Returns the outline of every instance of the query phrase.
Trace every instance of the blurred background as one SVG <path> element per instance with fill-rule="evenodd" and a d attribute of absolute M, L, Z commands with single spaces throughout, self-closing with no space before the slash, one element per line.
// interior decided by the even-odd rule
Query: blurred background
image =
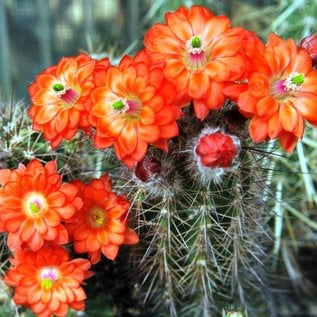
<path fill-rule="evenodd" d="M 174 10 L 181 5 L 190 6 L 194 4 L 199 4 L 207 6 L 215 13 L 228 15 L 232 20 L 233 25 L 241 25 L 258 33 L 265 42 L 268 32 L 273 31 L 285 37 L 291 36 L 297 39 L 312 32 L 317 31 L 317 6 L 314 0 L 204 0 L 200 1 L 182 0 L 0 0 L 0 93 L 3 98 L 13 96 L 19 98 L 27 98 L 27 86 L 41 70 L 57 62 L 63 56 L 77 55 L 79 51 L 84 51 L 101 57 L 105 55 L 111 56 L 114 63 L 124 54 L 133 54 L 141 47 L 144 33 L 149 26 L 158 21 L 164 21 L 164 12 Z"/>

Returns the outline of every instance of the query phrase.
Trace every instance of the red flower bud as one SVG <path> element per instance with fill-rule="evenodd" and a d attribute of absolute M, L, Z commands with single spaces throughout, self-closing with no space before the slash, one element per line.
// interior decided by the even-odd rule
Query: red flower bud
<path fill-rule="evenodd" d="M 299 47 L 305 48 L 309 53 L 313 63 L 313 67 L 316 68 L 317 68 L 317 34 L 314 34 L 307 36 L 302 39 L 299 44 Z"/>
<path fill-rule="evenodd" d="M 135 170 L 135 174 L 141 181 L 146 182 L 150 181 L 151 180 L 161 173 L 161 163 L 156 158 L 152 157 L 144 157 L 142 160 L 137 163 Z"/>
<path fill-rule="evenodd" d="M 238 152 L 238 150 L 231 137 L 219 131 L 211 134 L 201 136 L 196 147 L 196 154 L 201 158 L 201 164 L 206 167 L 219 168 L 231 167 L 232 163 Z"/>

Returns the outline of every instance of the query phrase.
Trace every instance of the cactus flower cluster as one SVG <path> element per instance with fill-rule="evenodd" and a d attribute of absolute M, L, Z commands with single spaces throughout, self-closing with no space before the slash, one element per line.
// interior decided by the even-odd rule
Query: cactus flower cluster
<path fill-rule="evenodd" d="M 216 15 L 207 8 L 196 5 L 189 8 L 184 6 L 165 15 L 165 23 L 155 23 L 145 34 L 143 48 L 133 56 L 123 56 L 117 66 L 108 58 L 97 60 L 85 53 L 72 57 L 66 57 L 38 74 L 28 89 L 32 101 L 28 111 L 34 130 L 42 133 L 53 149 L 62 148 L 65 141 L 73 140 L 79 130 L 85 133 L 100 154 L 115 152 L 115 167 L 110 174 L 115 180 L 114 189 L 109 175 L 105 173 L 86 182 L 78 178 L 63 182 L 55 159 L 45 163 L 35 158 L 25 165 L 21 163 L 15 168 L 0 169 L 0 231 L 7 233 L 7 244 L 12 253 L 11 265 L 4 278 L 5 283 L 15 288 L 14 301 L 31 309 L 38 317 L 66 316 L 68 309 L 83 310 L 86 295 L 82 285 L 102 256 L 115 261 L 122 244 L 137 245 L 134 266 L 140 277 L 139 283 L 144 287 L 141 293 L 145 302 L 155 303 L 153 312 L 163 309 L 169 316 L 212 316 L 213 311 L 229 316 L 246 316 L 246 311 L 224 311 L 226 297 L 247 306 L 249 302 L 242 291 L 255 284 L 245 282 L 253 271 L 258 261 L 266 262 L 265 253 L 259 246 L 264 238 L 261 234 L 267 224 L 264 219 L 267 208 L 261 197 L 265 189 L 255 186 L 257 175 L 254 170 L 261 160 L 248 149 L 264 145 L 271 140 L 277 140 L 285 151 L 292 152 L 304 133 L 306 122 L 317 127 L 317 103 L 316 36 L 306 37 L 297 45 L 293 39 L 284 40 L 272 32 L 265 44 L 252 32 L 241 27 L 233 27 L 228 17 Z M 87 258 L 72 258 L 67 248 L 71 245 L 75 254 L 87 254 Z M 129 226 L 129 215 L 135 219 L 133 226 Z M 193 309 L 201 310 L 198 315 L 193 313 Z"/>

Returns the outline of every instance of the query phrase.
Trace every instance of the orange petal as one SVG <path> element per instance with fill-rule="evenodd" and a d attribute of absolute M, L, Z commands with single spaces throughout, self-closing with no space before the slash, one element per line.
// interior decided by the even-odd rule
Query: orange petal
<path fill-rule="evenodd" d="M 45 220 L 41 217 L 37 217 L 36 219 L 35 217 L 34 225 L 36 230 L 42 235 L 44 235 L 47 231 L 48 230 Z"/>
<path fill-rule="evenodd" d="M 282 128 L 280 122 L 279 114 L 277 111 L 270 119 L 269 117 L 268 124 L 268 134 L 271 140 L 272 139 L 276 139 L 280 134 L 282 130 Z"/>
<path fill-rule="evenodd" d="M 40 249 L 43 246 L 44 242 L 44 241 L 41 235 L 36 231 L 35 231 L 32 237 L 27 241 L 28 245 L 32 251 L 36 251 Z"/>
<path fill-rule="evenodd" d="M 250 122 L 249 125 L 249 132 L 251 137 L 255 142 L 259 142 L 267 140 L 268 136 L 268 134 L 267 129 L 268 131 L 267 125 L 267 121 L 260 119 L 262 118 L 253 117 Z"/>
<path fill-rule="evenodd" d="M 144 141 L 148 143 L 152 143 L 157 141 L 159 139 L 160 135 L 160 129 L 158 126 L 154 125 L 146 125 L 148 126 L 139 125 L 138 129 L 139 137 Z"/>
<path fill-rule="evenodd" d="M 165 74 L 167 78 L 172 78 L 179 75 L 183 70 L 185 67 L 185 66 L 184 62 L 180 59 L 177 59 L 171 58 L 167 60 L 165 66 Z"/>
<path fill-rule="evenodd" d="M 111 89 L 113 93 L 118 95 L 122 95 L 125 90 L 123 84 L 123 76 L 122 72 L 115 67 L 112 66 L 108 68 L 106 74 L 106 82 L 109 88 L 111 88 Z"/>
<path fill-rule="evenodd" d="M 143 125 L 152 125 L 155 120 L 155 113 L 153 109 L 147 106 L 143 106 L 141 111 L 140 120 L 141 121 Z"/>
<path fill-rule="evenodd" d="M 204 34 L 203 34 L 206 40 L 206 41 L 210 41 L 215 38 L 216 38 L 217 35 L 220 35 L 227 30 L 230 26 L 230 21 L 227 17 L 223 16 L 214 16 L 205 24 L 204 29 Z M 221 39 L 220 37 L 219 40 Z"/>
<path fill-rule="evenodd" d="M 65 204 L 66 200 L 65 194 L 64 194 L 61 192 L 52 192 L 54 193 L 50 193 L 46 198 L 48 203 L 50 207 L 61 207 Z"/>
<path fill-rule="evenodd" d="M 108 234 L 106 230 L 99 230 L 97 233 L 97 238 L 100 244 L 101 245 L 103 246 L 108 245 L 109 241 Z"/>
<path fill-rule="evenodd" d="M 117 233 L 121 233 L 125 232 L 126 228 L 126 225 L 121 222 L 122 221 L 116 220 L 111 220 L 113 221 L 109 222 L 108 226 L 111 231 Z"/>
<path fill-rule="evenodd" d="M 295 135 L 289 132 L 285 131 L 284 131 L 280 134 L 279 139 L 279 141 L 283 149 L 287 151 L 288 152 L 292 152 L 294 149 L 297 143 L 298 139 Z"/>
<path fill-rule="evenodd" d="M 98 240 L 95 232 L 91 231 L 89 235 L 86 240 L 86 249 L 90 252 L 94 252 L 101 248 L 99 241 L 98 243 Z"/>
<path fill-rule="evenodd" d="M 270 117 L 276 112 L 278 111 L 278 104 L 273 97 L 269 96 L 265 96 L 265 97 L 259 100 L 256 104 L 256 114 L 261 117 L 265 118 Z"/>
<path fill-rule="evenodd" d="M 238 104 L 239 110 L 241 110 L 243 114 L 249 116 L 249 115 L 253 115 L 255 113 L 256 105 L 259 100 L 259 99 L 252 96 L 250 94 L 247 90 L 246 92 L 241 93 L 238 99 Z"/>
<path fill-rule="evenodd" d="M 135 231 L 134 232 L 131 228 L 127 228 L 126 233 L 125 231 L 124 244 L 133 245 L 139 242 L 139 238 Z"/>
<path fill-rule="evenodd" d="M 67 127 L 69 118 L 68 111 L 67 111 L 63 110 L 65 111 L 60 111 L 54 118 L 54 126 L 57 133 L 60 133 Z"/>
<path fill-rule="evenodd" d="M 138 138 L 137 133 L 137 129 L 133 123 L 131 124 L 126 124 L 120 135 L 117 140 L 117 145 L 121 148 L 121 152 L 125 153 L 125 155 L 129 154 L 135 150 L 137 143 Z"/>
<path fill-rule="evenodd" d="M 34 219 L 27 218 L 23 224 L 21 224 L 21 239 L 24 241 L 28 241 L 33 235 L 35 231 Z"/>
<path fill-rule="evenodd" d="M 102 248 L 102 252 L 108 259 L 113 260 L 115 259 L 118 253 L 119 249 L 118 245 L 110 244 L 106 246 L 103 246 Z"/>
<path fill-rule="evenodd" d="M 188 14 L 187 17 L 189 22 L 190 22 L 193 32 L 193 34 L 198 35 L 202 35 L 205 29 L 206 22 L 210 20 L 214 15 L 208 9 L 201 6 L 195 5 L 197 6 L 193 6 L 188 10 Z"/>
<path fill-rule="evenodd" d="M 61 207 L 54 207 L 54 209 L 60 216 L 63 220 L 65 220 L 69 219 L 75 214 L 76 210 L 76 208 L 72 205 L 74 204 L 68 204 Z"/>
<path fill-rule="evenodd" d="M 298 117 L 296 109 L 290 104 L 285 103 L 281 103 L 280 105 L 279 114 L 280 122 L 282 127 L 285 131 L 292 132 L 297 128 L 298 124 Z"/>
<path fill-rule="evenodd" d="M 296 108 L 301 114 L 304 118 L 310 121 L 317 121 L 317 96 L 312 94 L 309 94 L 309 96 L 305 97 L 298 96 L 297 98 L 292 98 L 291 102 L 292 101 Z"/>
<path fill-rule="evenodd" d="M 209 87 L 209 78 L 205 72 L 201 71 L 194 71 L 191 75 L 189 81 L 188 92 L 189 96 L 195 99 L 198 99 L 204 95 Z"/>
<path fill-rule="evenodd" d="M 108 231 L 109 241 L 114 244 L 119 245 L 123 244 L 124 240 L 124 236 L 123 234 L 115 233 L 117 232 Z"/>
<path fill-rule="evenodd" d="M 83 64 L 79 66 L 79 67 L 76 74 L 76 81 L 79 83 L 81 83 L 87 79 L 92 73 L 95 67 L 96 61 L 92 59 L 90 59 L 90 60 Z"/>
<path fill-rule="evenodd" d="M 41 107 L 34 119 L 38 124 L 45 124 L 52 120 L 60 111 L 61 110 L 60 106 L 56 105 L 48 105 Z"/>
<path fill-rule="evenodd" d="M 206 118 L 210 110 L 205 101 L 203 100 L 194 100 L 193 103 L 195 114 L 198 119 L 203 120 Z"/>
<path fill-rule="evenodd" d="M 166 20 L 168 26 L 174 35 L 183 43 L 184 43 L 193 36 L 193 33 L 192 28 L 190 24 L 184 15 L 180 13 L 171 13 L 167 12 L 165 16 L 165 20 Z"/>
<path fill-rule="evenodd" d="M 157 23 L 148 30 L 145 35 L 144 39 L 144 43 L 147 48 L 152 52 L 177 55 L 181 56 L 183 53 L 183 48 L 180 44 L 178 40 L 167 26 L 159 23 Z"/>
<path fill-rule="evenodd" d="M 205 71 L 206 73 L 210 78 L 211 79 L 215 81 L 225 81 L 230 80 L 230 74 L 229 70 L 226 65 L 218 61 L 210 61 L 205 67 Z"/>

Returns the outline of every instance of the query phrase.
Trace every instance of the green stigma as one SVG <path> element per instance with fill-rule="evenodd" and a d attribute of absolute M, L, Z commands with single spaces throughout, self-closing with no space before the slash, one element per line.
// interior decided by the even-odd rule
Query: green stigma
<path fill-rule="evenodd" d="M 293 76 L 291 79 L 292 84 L 294 84 L 298 86 L 302 84 L 303 84 L 304 80 L 305 80 L 305 76 L 303 74 L 300 74 Z"/>
<path fill-rule="evenodd" d="M 31 212 L 31 213 L 35 214 L 39 212 L 39 207 L 37 203 L 33 202 L 29 202 L 28 205 L 28 207 Z"/>
<path fill-rule="evenodd" d="M 53 285 L 53 281 L 49 278 L 44 278 L 41 282 L 41 288 L 47 290 L 51 289 Z"/>
<path fill-rule="evenodd" d="M 197 35 L 193 37 L 191 41 L 191 44 L 192 48 L 200 48 L 201 46 L 201 41 L 199 37 L 199 35 L 198 37 Z"/>
<path fill-rule="evenodd" d="M 121 110 L 123 109 L 125 105 L 123 101 L 121 100 L 119 100 L 115 102 L 112 104 L 113 109 L 117 110 Z"/>
<path fill-rule="evenodd" d="M 62 84 L 58 83 L 57 83 L 53 85 L 53 90 L 57 92 L 64 90 L 64 86 Z"/>

